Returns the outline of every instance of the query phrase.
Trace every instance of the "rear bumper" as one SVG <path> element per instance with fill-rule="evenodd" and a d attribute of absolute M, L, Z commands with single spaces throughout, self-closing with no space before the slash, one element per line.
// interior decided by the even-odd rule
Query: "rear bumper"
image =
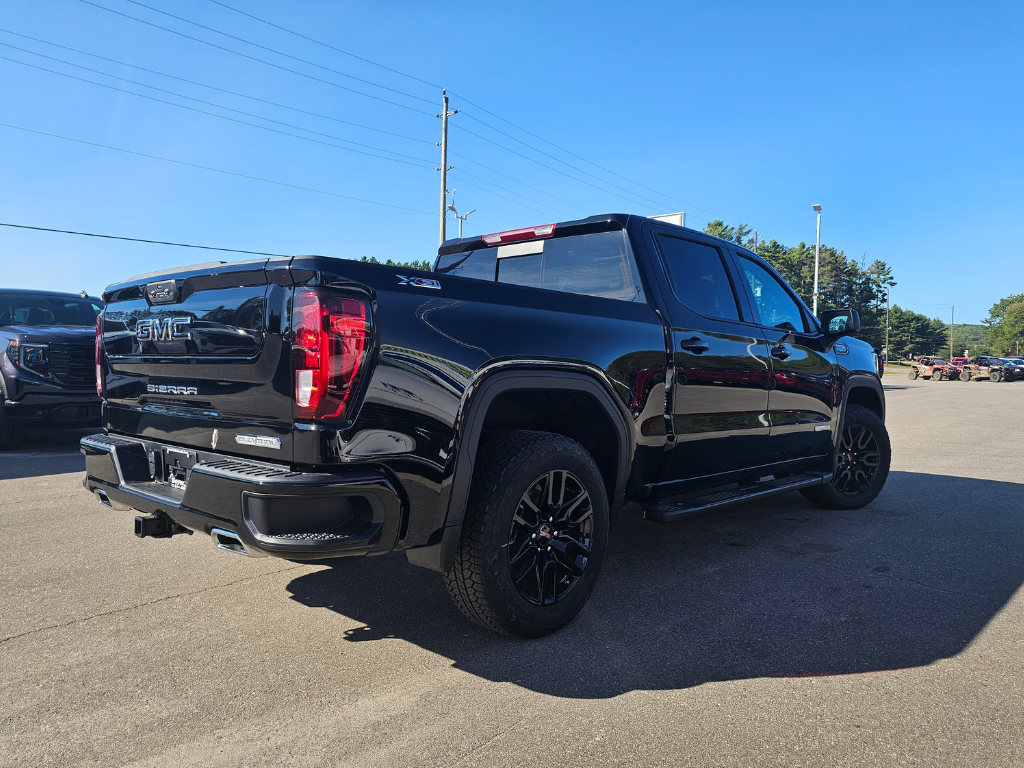
<path fill-rule="evenodd" d="M 10 425 L 20 429 L 56 429 L 101 426 L 101 399 L 95 395 L 67 393 L 68 394 L 27 394 L 15 401 L 7 400 L 3 402 L 3 417 Z"/>
<path fill-rule="evenodd" d="M 402 519 L 402 502 L 392 482 L 381 472 L 317 473 L 296 472 L 284 466 L 189 449 L 195 462 L 182 489 L 154 480 L 153 457 L 169 444 L 114 435 L 96 435 L 83 438 L 80 445 L 86 460 L 86 476 L 82 484 L 108 506 L 118 509 L 132 509 L 149 514 L 163 513 L 185 528 L 208 535 L 225 531 L 237 535 L 248 554 L 277 556 L 292 559 L 313 559 L 387 552 L 395 546 Z"/>

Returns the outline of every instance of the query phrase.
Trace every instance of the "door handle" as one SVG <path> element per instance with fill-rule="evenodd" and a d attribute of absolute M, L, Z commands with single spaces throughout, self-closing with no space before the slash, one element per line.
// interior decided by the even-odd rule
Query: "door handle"
<path fill-rule="evenodd" d="M 792 352 L 784 346 L 780 344 L 779 346 L 774 347 L 769 351 L 772 357 L 779 360 L 786 360 L 792 356 Z"/>
<path fill-rule="evenodd" d="M 694 337 L 686 340 L 681 341 L 680 345 L 683 350 L 696 354 L 700 354 L 709 350 L 710 346 L 709 344 L 698 337 Z"/>

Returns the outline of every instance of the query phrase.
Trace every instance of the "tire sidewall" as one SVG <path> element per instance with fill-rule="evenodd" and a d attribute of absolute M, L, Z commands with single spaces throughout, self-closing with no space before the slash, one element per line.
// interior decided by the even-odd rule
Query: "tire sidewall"
<path fill-rule="evenodd" d="M 595 584 L 607 546 L 609 513 L 607 497 L 602 479 L 589 455 L 577 444 L 567 443 L 576 450 L 569 450 L 565 439 L 554 438 L 546 444 L 533 444 L 530 452 L 521 454 L 488 515 L 483 530 L 487 598 L 494 610 L 499 623 L 508 631 L 518 636 L 538 636 L 550 633 L 570 621 L 582 608 Z M 590 496 L 594 519 L 591 554 L 584 572 L 569 593 L 552 605 L 543 606 L 534 605 L 521 595 L 512 580 L 508 557 L 508 538 L 513 516 L 523 495 L 540 476 L 551 470 L 567 470 L 582 482 Z"/>
<path fill-rule="evenodd" d="M 843 420 L 841 437 L 849 427 L 859 425 L 870 430 L 876 441 L 880 454 L 879 466 L 866 489 L 858 494 L 843 494 L 833 483 L 829 483 L 830 494 L 838 505 L 848 508 L 859 508 L 871 502 L 878 494 L 886 482 L 891 463 L 891 443 L 883 422 L 875 413 L 861 406 L 851 406 Z"/>

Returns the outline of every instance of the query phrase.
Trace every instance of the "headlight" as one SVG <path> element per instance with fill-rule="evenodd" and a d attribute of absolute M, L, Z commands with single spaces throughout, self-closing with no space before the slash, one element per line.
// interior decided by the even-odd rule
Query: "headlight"
<path fill-rule="evenodd" d="M 8 350 L 9 359 L 23 369 L 40 374 L 47 373 L 48 357 L 48 347 L 44 345 L 37 345 L 12 342 Z"/>

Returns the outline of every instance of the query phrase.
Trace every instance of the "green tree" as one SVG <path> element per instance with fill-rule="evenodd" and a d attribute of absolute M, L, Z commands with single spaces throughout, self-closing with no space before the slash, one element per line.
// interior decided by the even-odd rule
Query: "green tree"
<path fill-rule="evenodd" d="M 734 227 L 726 225 L 724 221 L 719 219 L 710 222 L 704 227 L 704 232 L 708 234 L 731 242 L 734 241 L 736 230 Z"/>
<path fill-rule="evenodd" d="M 948 326 L 941 320 L 928 317 L 894 305 L 890 314 L 890 354 L 892 359 L 924 355 L 932 355 L 945 356 L 948 352 Z"/>
<path fill-rule="evenodd" d="M 1024 294 L 1016 294 L 1002 299 L 993 306 L 989 314 L 989 318 L 985 321 L 990 330 L 989 337 L 989 348 L 996 354 L 1017 354 L 1021 343 L 1024 339 Z"/>
<path fill-rule="evenodd" d="M 433 262 L 427 261 L 422 261 L 396 262 L 390 259 L 385 262 L 381 262 L 375 257 L 370 257 L 364 256 L 359 260 L 365 263 L 380 264 L 407 269 L 423 271 L 432 271 L 433 267 Z"/>

